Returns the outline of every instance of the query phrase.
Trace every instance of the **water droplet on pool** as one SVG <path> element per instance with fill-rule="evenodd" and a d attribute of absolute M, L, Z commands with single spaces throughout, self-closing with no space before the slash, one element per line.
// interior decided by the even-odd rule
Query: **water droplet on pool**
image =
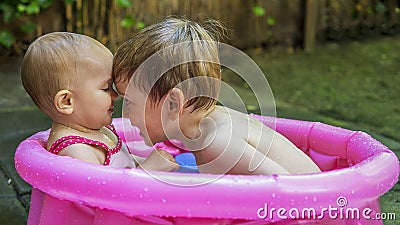
<path fill-rule="evenodd" d="M 166 203 L 166 199 L 162 198 L 161 201 L 162 203 Z"/>
<path fill-rule="evenodd" d="M 186 209 L 188 219 L 189 218 L 192 216 L 190 210 L 191 209 Z"/>
<path fill-rule="evenodd" d="M 87 181 L 91 180 L 91 176 L 88 176 L 87 180 L 89 180 Z"/>
<path fill-rule="evenodd" d="M 272 193 L 272 198 L 275 198 L 276 196 L 276 194 L 274 193 Z"/>
<path fill-rule="evenodd" d="M 144 188 L 144 192 L 147 192 L 148 190 L 148 188 Z"/>
<path fill-rule="evenodd" d="M 277 181 L 278 183 L 278 175 L 277 174 L 273 174 L 272 177 L 276 183 Z"/>
<path fill-rule="evenodd" d="M 315 202 L 317 202 L 317 197 L 315 195 L 313 198 L 314 203 Z"/>

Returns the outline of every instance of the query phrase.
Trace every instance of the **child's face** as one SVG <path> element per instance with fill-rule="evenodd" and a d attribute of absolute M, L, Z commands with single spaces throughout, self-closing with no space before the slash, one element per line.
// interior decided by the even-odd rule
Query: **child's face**
<path fill-rule="evenodd" d="M 75 120 L 82 123 L 82 126 L 92 129 L 99 129 L 104 126 L 111 124 L 112 120 L 112 115 L 114 111 L 114 101 L 118 95 L 113 89 L 112 84 L 113 84 L 112 77 L 112 56 L 111 52 L 97 50 L 92 50 L 93 52 L 89 52 L 82 55 L 77 62 L 77 67 L 76 65 L 78 75 L 74 85 L 73 94 L 74 114 L 77 119 Z"/>
<path fill-rule="evenodd" d="M 150 146 L 152 146 L 156 143 L 161 142 L 166 140 L 166 139 L 162 124 L 162 105 L 164 99 L 162 99 L 160 103 L 154 106 L 151 103 L 149 98 L 138 88 L 130 82 L 128 86 L 128 81 L 120 82 L 116 82 L 115 85 L 118 92 L 123 96 L 124 100 L 123 117 L 130 119 L 132 125 L 140 129 L 140 134 L 144 139 L 145 143 Z"/>

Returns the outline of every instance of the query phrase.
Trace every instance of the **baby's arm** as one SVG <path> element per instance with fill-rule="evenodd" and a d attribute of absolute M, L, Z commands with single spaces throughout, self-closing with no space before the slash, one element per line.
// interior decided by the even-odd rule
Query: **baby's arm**
<path fill-rule="evenodd" d="M 104 152 L 101 150 L 89 145 L 85 144 L 77 144 L 79 143 L 72 145 L 66 147 L 59 152 L 58 155 L 63 156 L 67 156 L 86 162 L 94 164 L 98 164 L 102 165 L 105 159 Z"/>
<path fill-rule="evenodd" d="M 150 155 L 146 159 L 139 157 L 135 156 L 139 164 L 138 167 L 146 170 L 165 171 L 169 172 L 172 171 L 176 170 L 180 167 L 179 166 L 174 158 L 171 154 L 164 150 L 159 149 L 155 149 L 157 150 L 152 151 Z"/>

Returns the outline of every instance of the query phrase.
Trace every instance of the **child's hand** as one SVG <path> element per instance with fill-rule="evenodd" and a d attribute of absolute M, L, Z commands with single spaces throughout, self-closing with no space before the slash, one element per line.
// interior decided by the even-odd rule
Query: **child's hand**
<path fill-rule="evenodd" d="M 157 150 L 152 151 L 150 155 L 148 157 L 140 166 L 142 168 L 146 170 L 166 171 L 167 172 L 173 171 L 178 169 L 180 167 L 179 166 L 174 158 L 171 154 L 164 150 L 159 149 L 155 149 Z"/>

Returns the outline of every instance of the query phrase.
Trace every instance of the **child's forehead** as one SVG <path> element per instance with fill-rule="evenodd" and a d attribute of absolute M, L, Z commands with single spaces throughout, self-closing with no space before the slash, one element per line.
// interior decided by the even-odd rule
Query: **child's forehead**
<path fill-rule="evenodd" d="M 150 94 L 148 93 L 147 93 L 139 87 L 133 82 L 129 82 L 129 84 L 127 84 L 123 95 L 124 97 L 129 99 L 130 100 L 145 99 L 150 98 Z"/>
<path fill-rule="evenodd" d="M 124 96 L 129 82 L 128 80 L 122 79 L 119 77 L 117 77 L 117 78 L 113 76 L 113 81 L 117 90 L 117 91 L 120 95 Z"/>

